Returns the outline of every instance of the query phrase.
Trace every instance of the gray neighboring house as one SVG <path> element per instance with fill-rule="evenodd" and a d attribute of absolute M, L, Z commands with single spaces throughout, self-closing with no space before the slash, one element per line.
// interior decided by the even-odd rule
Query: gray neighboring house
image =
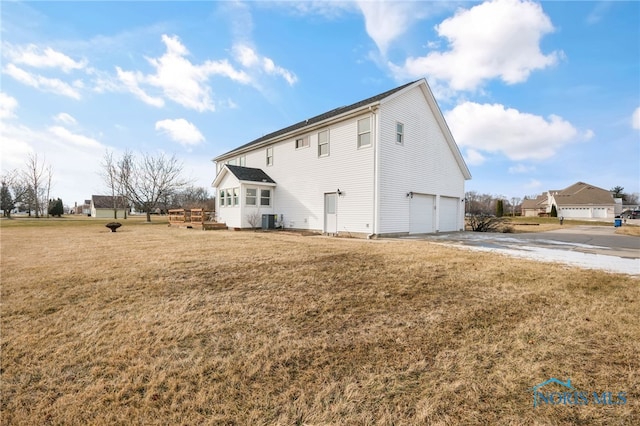
<path fill-rule="evenodd" d="M 127 204 L 124 197 L 115 197 L 104 195 L 92 195 L 90 206 L 91 217 L 96 218 L 124 218 L 125 216 L 125 211 Z M 116 202 L 116 217 L 114 217 L 114 197 Z"/>
<path fill-rule="evenodd" d="M 612 219 L 622 212 L 622 198 L 613 198 L 613 194 L 609 191 L 584 182 L 576 182 L 576 183 L 562 190 L 550 190 L 534 199 L 526 200 L 522 203 L 522 216 L 530 216 L 548 215 L 555 205 L 558 217 L 581 219 Z"/>

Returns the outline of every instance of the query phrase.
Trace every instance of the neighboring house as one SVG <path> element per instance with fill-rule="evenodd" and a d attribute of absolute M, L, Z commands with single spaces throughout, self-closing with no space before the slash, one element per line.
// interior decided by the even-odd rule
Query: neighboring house
<path fill-rule="evenodd" d="M 612 192 L 583 182 L 578 182 L 562 190 L 551 190 L 540 196 L 535 200 L 524 200 L 522 210 L 524 216 L 536 216 L 540 213 L 549 214 L 555 205 L 558 217 L 582 219 L 590 219 L 594 218 L 607 219 L 612 219 L 621 213 L 622 209 L 622 198 L 614 198 Z"/>
<path fill-rule="evenodd" d="M 125 214 L 126 203 L 123 197 L 116 197 L 101 195 L 92 195 L 90 202 L 90 207 L 91 217 L 98 218 L 114 218 L 114 198 L 116 199 L 117 217 L 115 218 L 124 218 Z"/>
<path fill-rule="evenodd" d="M 335 109 L 264 136 L 215 158 L 217 173 L 212 185 L 217 190 L 216 205 L 217 220 L 226 223 L 229 228 L 248 228 L 255 224 L 255 218 L 266 214 L 275 215 L 275 225 L 288 229 L 311 230 L 332 234 L 369 236 L 426 233 L 464 230 L 464 182 L 472 177 L 426 81 L 421 79 L 345 107 Z"/>
<path fill-rule="evenodd" d="M 547 213 L 547 204 L 548 198 L 546 194 L 544 195 L 540 195 L 534 199 L 524 199 L 521 205 L 521 212 L 522 216 L 529 217 L 536 217 L 548 214 Z"/>
<path fill-rule="evenodd" d="M 78 205 L 78 203 L 76 202 L 73 209 L 73 213 L 77 215 L 83 215 L 90 216 L 91 214 L 91 200 L 86 200 L 85 199 L 84 204 Z"/>

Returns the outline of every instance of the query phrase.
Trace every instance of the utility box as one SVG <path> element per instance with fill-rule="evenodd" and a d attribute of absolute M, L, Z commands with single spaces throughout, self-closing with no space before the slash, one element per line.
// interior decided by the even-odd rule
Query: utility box
<path fill-rule="evenodd" d="M 263 214 L 262 217 L 262 228 L 263 230 L 270 229 L 275 229 L 276 215 L 270 214 Z"/>

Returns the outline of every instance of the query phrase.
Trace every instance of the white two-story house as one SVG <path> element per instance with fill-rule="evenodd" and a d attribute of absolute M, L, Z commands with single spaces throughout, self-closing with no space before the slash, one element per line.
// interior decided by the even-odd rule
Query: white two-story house
<path fill-rule="evenodd" d="M 213 159 L 217 172 L 213 185 L 216 189 L 217 220 L 232 228 L 261 227 L 263 215 L 271 215 L 274 225 L 285 229 L 312 230 L 334 235 L 386 236 L 463 230 L 465 182 L 471 175 L 426 81 L 421 79 L 347 106 L 332 110 L 261 137 Z"/>

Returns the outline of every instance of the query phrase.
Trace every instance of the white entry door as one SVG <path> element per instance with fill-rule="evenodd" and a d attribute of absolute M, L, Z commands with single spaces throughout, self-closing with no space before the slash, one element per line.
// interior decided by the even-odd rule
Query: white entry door
<path fill-rule="evenodd" d="M 337 231 L 337 204 L 337 200 L 336 193 L 326 193 L 324 199 L 325 225 L 325 233 L 331 234 L 335 234 Z"/>

